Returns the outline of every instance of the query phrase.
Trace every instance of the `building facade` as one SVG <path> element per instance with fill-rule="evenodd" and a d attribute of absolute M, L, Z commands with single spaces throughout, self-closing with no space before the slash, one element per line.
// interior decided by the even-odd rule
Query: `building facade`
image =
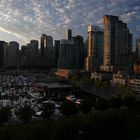
<path fill-rule="evenodd" d="M 84 46 L 83 37 L 79 35 L 72 37 L 72 32 L 69 28 L 67 35 L 68 33 L 68 39 L 62 39 L 60 42 L 59 56 L 58 61 L 58 68 L 61 69 L 78 70 L 83 68 L 84 56 Z"/>
<path fill-rule="evenodd" d="M 14 68 L 18 67 L 18 62 L 19 48 L 19 43 L 14 41 L 13 41 L 9 42 L 9 43 L 7 47 L 7 58 L 6 67 L 10 68 Z"/>
<path fill-rule="evenodd" d="M 58 60 L 59 56 L 60 44 L 60 40 L 55 40 L 53 51 L 54 65 L 55 69 L 56 68 L 58 67 Z"/>
<path fill-rule="evenodd" d="M 72 38 L 72 39 L 74 43 L 75 49 L 75 53 L 72 55 L 76 55 L 74 56 L 76 60 L 75 61 L 77 60 L 77 69 L 83 69 L 84 67 L 84 40 L 82 36 L 78 35 L 73 37 Z"/>
<path fill-rule="evenodd" d="M 47 39 L 45 38 L 47 38 L 46 34 L 42 34 L 40 41 L 40 44 L 41 56 L 44 56 L 45 52 L 45 48 L 47 47 Z"/>
<path fill-rule="evenodd" d="M 68 33 L 67 31 L 66 36 L 67 40 L 72 40 L 72 30 L 70 29 L 68 29 Z"/>
<path fill-rule="evenodd" d="M 38 41 L 36 40 L 31 40 L 29 44 L 28 45 L 28 49 L 27 47 L 28 51 L 28 64 L 30 68 L 35 68 L 38 64 Z"/>
<path fill-rule="evenodd" d="M 7 43 L 4 41 L 0 41 L 0 68 L 4 68 L 6 66 L 7 58 L 7 49 L 8 43 Z"/>
<path fill-rule="evenodd" d="M 41 48 L 40 46 L 41 52 L 40 50 L 41 54 L 41 58 L 40 56 L 41 61 L 40 64 L 41 66 L 50 67 L 53 65 L 53 38 L 52 37 L 45 34 L 44 33 L 41 37 L 40 44 Z"/>
<path fill-rule="evenodd" d="M 61 69 L 74 69 L 78 66 L 76 64 L 77 62 L 76 63 L 74 62 L 78 60 L 75 60 L 75 54 L 74 50 L 75 50 L 74 42 L 69 40 L 62 39 L 60 42 L 60 49 L 59 53 L 58 68 Z"/>
<path fill-rule="evenodd" d="M 119 70 L 124 71 L 128 71 L 131 69 L 132 63 L 131 65 L 130 55 L 132 51 L 132 34 L 130 34 L 128 27 L 127 29 L 127 24 L 119 20 L 119 17 L 110 15 L 105 15 L 104 18 L 104 58 L 103 65 L 101 68 L 102 70 L 107 71 L 119 71 Z"/>
<path fill-rule="evenodd" d="M 103 30 L 102 30 L 98 27 L 90 25 L 88 27 L 88 43 L 87 56 L 85 60 L 85 69 L 88 71 L 99 70 L 101 64 L 102 66 L 103 62 Z"/>
<path fill-rule="evenodd" d="M 19 52 L 19 67 L 22 68 L 28 68 L 28 49 L 27 45 L 23 45 L 25 46 L 21 46 L 21 50 Z"/>

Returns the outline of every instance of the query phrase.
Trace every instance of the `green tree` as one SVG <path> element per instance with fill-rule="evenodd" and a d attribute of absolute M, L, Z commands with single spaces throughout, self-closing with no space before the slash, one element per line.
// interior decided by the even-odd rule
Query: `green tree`
<path fill-rule="evenodd" d="M 80 105 L 80 111 L 81 109 L 82 113 L 87 114 L 91 111 L 92 105 L 91 101 L 89 100 L 83 100 Z"/>
<path fill-rule="evenodd" d="M 67 115 L 65 116 L 73 115 L 78 113 L 78 110 L 75 104 L 71 102 L 67 101 L 63 103 L 62 104 L 60 110 L 62 114 Z"/>
<path fill-rule="evenodd" d="M 116 93 L 120 96 L 124 96 L 125 97 L 129 96 L 133 96 L 136 92 L 126 87 L 124 87 L 120 86 L 117 90 Z"/>
<path fill-rule="evenodd" d="M 101 110 L 102 111 L 108 109 L 110 106 L 109 101 L 105 100 L 106 99 L 97 98 L 96 102 L 95 107 L 97 110 Z"/>
<path fill-rule="evenodd" d="M 126 104 L 128 107 L 135 108 L 136 102 L 136 98 L 133 96 L 126 96 L 125 99 Z"/>
<path fill-rule="evenodd" d="M 124 100 L 120 97 L 114 97 L 116 98 L 111 98 L 110 103 L 112 105 L 109 105 L 113 108 L 119 109 L 120 107 L 125 105 Z"/>

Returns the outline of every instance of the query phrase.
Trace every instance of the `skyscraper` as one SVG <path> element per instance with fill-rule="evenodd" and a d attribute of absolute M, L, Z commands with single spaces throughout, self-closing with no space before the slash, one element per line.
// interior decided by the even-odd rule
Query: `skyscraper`
<path fill-rule="evenodd" d="M 74 52 L 74 49 L 75 45 L 74 47 L 74 42 L 69 40 L 63 39 L 61 40 L 60 41 L 60 49 L 59 53 L 58 68 L 61 69 L 75 69 L 75 64 L 76 58 L 75 60 L 75 55 L 73 55 L 77 52 Z"/>
<path fill-rule="evenodd" d="M 92 71 L 94 69 L 99 69 L 100 65 L 102 65 L 103 61 L 103 32 L 99 27 L 90 25 L 88 27 L 88 43 L 87 56 L 85 60 L 85 69 L 89 71 Z"/>
<path fill-rule="evenodd" d="M 7 59 L 6 54 L 7 56 L 7 46 L 8 44 L 4 41 L 0 41 L 0 66 L 1 68 L 5 67 Z"/>
<path fill-rule="evenodd" d="M 58 60 L 59 56 L 60 44 L 60 40 L 55 40 L 53 51 L 54 63 L 54 67 L 57 68 L 58 66 Z"/>
<path fill-rule="evenodd" d="M 72 40 L 72 30 L 70 29 L 69 28 L 66 34 L 67 41 L 68 40 Z"/>
<path fill-rule="evenodd" d="M 125 71 L 129 71 L 130 67 L 131 67 L 130 60 L 130 56 L 132 49 L 132 34 L 130 34 L 128 27 L 127 29 L 127 24 L 119 20 L 119 17 L 110 15 L 105 15 L 104 18 L 104 56 L 103 67 L 101 67 L 102 70 L 107 71 L 120 71 L 118 70 Z"/>
<path fill-rule="evenodd" d="M 49 67 L 52 65 L 53 61 L 53 38 L 52 37 L 45 34 L 44 33 L 41 37 L 41 42 L 40 40 L 41 44 L 41 53 L 42 59 L 41 57 L 42 61 L 41 63 L 43 63 L 41 65 Z"/>
<path fill-rule="evenodd" d="M 83 50 L 84 48 L 83 37 L 78 35 L 79 36 L 72 37 L 72 30 L 70 34 L 69 33 L 69 29 L 68 31 L 68 35 L 71 35 L 66 39 L 64 39 L 60 40 L 59 58 L 58 61 L 58 68 L 61 69 L 78 70 L 82 68 L 83 64 L 82 65 L 83 57 Z"/>
<path fill-rule="evenodd" d="M 6 62 L 7 67 L 14 67 L 14 68 L 18 66 L 18 57 L 19 53 L 18 55 L 19 51 L 19 43 L 15 42 L 16 41 L 12 41 L 8 43 L 10 44 L 7 46 L 7 64 Z"/>
<path fill-rule="evenodd" d="M 75 64 L 77 61 L 77 69 L 83 69 L 84 67 L 84 40 L 82 36 L 78 35 L 73 37 L 72 38 L 73 42 L 74 40 L 75 51 L 77 53 L 72 54 L 74 55 L 75 54 Z"/>
<path fill-rule="evenodd" d="M 42 34 L 40 42 L 41 52 L 41 56 L 44 56 L 45 49 L 47 45 L 47 41 L 46 37 L 47 39 L 46 34 Z"/>
<path fill-rule="evenodd" d="M 21 46 L 21 50 L 19 52 L 20 56 L 19 54 L 19 66 L 22 68 L 27 68 L 28 64 L 28 49 L 27 45 L 25 46 Z"/>
<path fill-rule="evenodd" d="M 28 45 L 28 60 L 29 62 L 28 63 L 30 67 L 36 67 L 38 63 L 38 58 L 37 60 L 38 54 L 38 41 L 36 40 L 31 40 L 29 44 Z"/>

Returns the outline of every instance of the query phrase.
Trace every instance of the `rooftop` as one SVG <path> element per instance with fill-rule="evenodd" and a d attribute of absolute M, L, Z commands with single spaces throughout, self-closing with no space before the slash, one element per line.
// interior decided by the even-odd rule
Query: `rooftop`
<path fill-rule="evenodd" d="M 58 82 L 50 83 L 38 82 L 40 83 L 37 83 L 38 86 L 50 88 L 69 88 L 73 86 L 65 84 L 56 83 Z"/>

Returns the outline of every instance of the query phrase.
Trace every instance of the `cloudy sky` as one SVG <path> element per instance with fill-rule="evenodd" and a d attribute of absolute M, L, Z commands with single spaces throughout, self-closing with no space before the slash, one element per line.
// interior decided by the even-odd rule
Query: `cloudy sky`
<path fill-rule="evenodd" d="M 130 30 L 134 35 L 135 38 L 140 38 L 140 0 L 0 0 L 0 40 L 8 41 L 13 40 L 17 41 L 21 44 L 26 44 L 29 40 L 34 39 L 39 39 L 41 34 L 45 33 L 48 35 L 52 35 L 55 39 L 59 39 L 64 38 L 64 34 L 68 28 L 73 29 L 73 35 L 80 34 L 86 37 L 87 33 L 87 28 L 88 24 L 98 25 L 103 27 L 103 18 L 104 14 L 110 14 L 120 16 L 120 19 L 127 23 Z"/>

